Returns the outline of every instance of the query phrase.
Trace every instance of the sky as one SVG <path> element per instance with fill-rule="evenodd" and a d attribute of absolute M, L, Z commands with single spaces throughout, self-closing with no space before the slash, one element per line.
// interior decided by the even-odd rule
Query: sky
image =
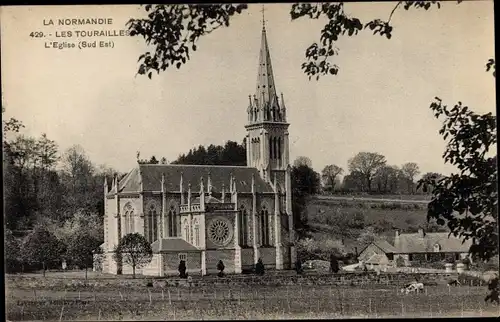
<path fill-rule="evenodd" d="M 138 57 L 147 49 L 144 40 L 138 37 L 114 37 L 114 48 L 64 49 L 45 48 L 45 41 L 77 41 L 76 37 L 54 39 L 54 33 L 70 30 L 126 29 L 125 24 L 129 19 L 144 17 L 144 9 L 136 6 L 1 7 L 1 67 L 3 104 L 6 109 L 4 117 L 14 117 L 24 122 L 23 134 L 39 137 L 43 133 L 58 143 L 61 152 L 76 144 L 80 145 L 95 164 L 103 164 L 126 173 L 136 164 L 136 152 L 140 151 L 142 157 L 166 157 L 170 162 L 197 145 L 222 144 L 228 140 L 241 142 L 245 134 L 247 97 L 255 91 L 262 23 L 261 4 L 250 4 L 249 9 L 232 19 L 229 28 L 221 28 L 200 39 L 190 61 L 179 69 L 169 69 L 151 79 L 136 74 Z M 484 70 L 487 60 L 494 56 L 494 30 L 493 1 L 470 1 L 458 4 L 444 1 L 440 9 L 422 10 L 397 8 L 392 18 L 393 35 L 390 40 L 365 30 L 356 36 L 342 38 L 336 43 L 340 53 L 332 61 L 340 67 L 338 75 L 309 80 L 300 67 L 305 58 L 305 49 L 319 38 L 325 20 L 298 19 L 292 22 L 289 13 L 291 4 L 265 4 L 266 27 L 277 91 L 284 94 L 290 128 L 290 160 L 307 155 L 318 172 L 327 164 L 335 164 L 347 170 L 347 160 L 362 151 L 381 153 L 392 166 L 416 161 L 422 173 L 430 171 L 448 174 L 455 169 L 442 161 L 445 143 L 438 132 L 442 123 L 435 119 L 429 105 L 437 95 L 449 106 L 461 101 L 477 113 L 495 112 L 495 79 Z M 395 3 L 376 3 L 345 3 L 345 12 L 366 22 L 375 18 L 387 19 Z M 113 24 L 108 26 L 45 26 L 49 19 L 113 17 Z M 34 39 L 28 35 L 36 30 L 52 36 Z M 87 38 L 99 41 L 108 38 Z"/>

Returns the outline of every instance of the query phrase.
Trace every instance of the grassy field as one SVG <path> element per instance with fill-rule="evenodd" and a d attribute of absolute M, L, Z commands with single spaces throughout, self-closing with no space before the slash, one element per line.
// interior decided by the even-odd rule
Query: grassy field
<path fill-rule="evenodd" d="M 10 286 L 7 277 L 6 306 L 7 320 L 177 320 L 210 319 L 263 319 L 308 318 L 363 317 L 406 317 L 499 316 L 499 306 L 483 302 L 486 291 L 485 287 L 466 286 L 449 288 L 445 285 L 427 286 L 424 294 L 402 295 L 396 285 L 384 285 L 376 284 L 360 287 L 316 285 L 263 286 L 246 286 L 232 289 L 226 285 L 210 285 L 196 288 L 163 286 L 131 288 L 116 285 L 111 287 L 83 287 L 79 290 L 66 291 L 63 286 L 60 290 L 43 289 L 38 283 L 38 289 L 26 287 L 20 288 Z M 122 278 L 110 278 L 116 281 Z M 63 280 L 70 282 L 70 277 Z"/>

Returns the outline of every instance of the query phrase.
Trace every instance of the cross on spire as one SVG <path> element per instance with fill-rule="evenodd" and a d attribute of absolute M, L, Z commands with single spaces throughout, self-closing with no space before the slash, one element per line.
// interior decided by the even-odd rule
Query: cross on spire
<path fill-rule="evenodd" d="M 265 30 L 265 11 L 264 4 L 262 4 L 262 10 L 261 8 L 262 16 L 262 20 L 263 30 Z"/>

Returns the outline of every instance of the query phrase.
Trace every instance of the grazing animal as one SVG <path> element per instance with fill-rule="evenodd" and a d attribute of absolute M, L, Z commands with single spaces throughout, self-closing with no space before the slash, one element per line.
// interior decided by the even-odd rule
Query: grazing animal
<path fill-rule="evenodd" d="M 418 283 L 416 282 L 405 285 L 401 290 L 401 293 L 407 294 L 412 293 L 420 293 L 424 291 L 424 284 L 420 282 Z"/>
<path fill-rule="evenodd" d="M 457 280 L 455 279 L 456 280 L 451 280 L 448 282 L 448 286 L 457 286 L 462 284 Z"/>

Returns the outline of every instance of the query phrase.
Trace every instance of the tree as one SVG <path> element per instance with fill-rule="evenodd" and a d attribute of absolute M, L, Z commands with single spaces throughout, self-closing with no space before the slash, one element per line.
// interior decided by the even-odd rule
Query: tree
<path fill-rule="evenodd" d="M 359 243 L 363 245 L 367 245 L 376 240 L 377 236 L 377 235 L 373 226 L 370 226 L 365 229 L 362 232 L 357 239 Z"/>
<path fill-rule="evenodd" d="M 369 193 L 371 191 L 372 183 L 373 178 L 378 169 L 385 165 L 386 163 L 385 157 L 381 154 L 369 152 L 360 152 L 348 161 L 348 167 L 350 172 L 356 171 L 363 176 L 366 183 L 366 187 Z"/>
<path fill-rule="evenodd" d="M 62 169 L 61 177 L 66 190 L 65 199 L 65 206 L 66 212 L 64 215 L 65 219 L 69 217 L 80 209 L 95 210 L 96 197 L 102 198 L 102 182 L 95 182 L 95 168 L 85 151 L 80 145 L 74 145 L 65 151 L 62 158 Z"/>
<path fill-rule="evenodd" d="M 246 143 L 239 144 L 233 141 L 227 141 L 224 146 L 210 144 L 207 148 L 200 145 L 199 147 L 192 149 L 186 154 L 182 154 L 171 164 L 186 164 L 219 165 L 223 165 L 246 166 Z"/>
<path fill-rule="evenodd" d="M 339 265 L 336 255 L 332 253 L 330 256 L 330 272 L 337 273 L 338 273 L 339 269 Z"/>
<path fill-rule="evenodd" d="M 305 156 L 300 156 L 296 158 L 293 164 L 296 167 L 302 166 L 306 166 L 310 168 L 312 168 L 312 163 L 311 159 Z"/>
<path fill-rule="evenodd" d="M 151 262 L 152 258 L 152 251 L 150 243 L 146 239 L 146 238 L 138 233 L 132 233 L 126 235 L 122 237 L 117 246 L 113 255 L 116 262 L 120 261 L 124 264 L 131 265 L 133 272 L 133 279 L 135 276 L 136 268 L 140 268 Z"/>
<path fill-rule="evenodd" d="M 449 138 L 443 157 L 446 162 L 458 167 L 459 173 L 437 179 L 433 177 L 420 180 L 419 185 L 427 184 L 432 187 L 432 199 L 428 206 L 428 219 L 435 218 L 438 224 L 443 225 L 445 219 L 452 233 L 465 239 L 472 239 L 471 253 L 480 259 L 486 260 L 498 254 L 498 239 L 497 224 L 498 220 L 497 203 L 497 163 L 496 156 L 488 156 L 490 149 L 497 143 L 496 132 L 496 117 L 490 113 L 479 115 L 471 111 L 460 102 L 450 109 L 442 103 L 440 99 L 436 97 L 436 101 L 431 104 L 431 108 L 436 118 L 444 117 L 443 126 L 439 132 L 445 140 Z"/>
<path fill-rule="evenodd" d="M 16 269 L 19 264 L 20 260 L 19 256 L 20 252 L 20 244 L 17 238 L 13 234 L 11 230 L 5 228 L 5 246 L 4 244 L 6 270 L 9 272 L 16 270 Z"/>
<path fill-rule="evenodd" d="M 397 256 L 396 261 L 395 260 L 396 267 L 404 267 L 406 263 L 405 262 L 404 258 L 401 256 Z"/>
<path fill-rule="evenodd" d="M 25 239 L 21 247 L 23 256 L 26 262 L 31 263 L 40 263 L 43 267 L 43 275 L 45 278 L 45 273 L 47 265 L 60 260 L 65 251 L 65 245 L 47 230 L 41 227 L 36 227 Z"/>
<path fill-rule="evenodd" d="M 437 97 L 430 107 L 437 119 L 444 118 L 442 127 L 439 132 L 448 142 L 443 156 L 445 163 L 449 163 L 458 167 L 459 173 L 439 178 L 433 176 L 419 180 L 419 186 L 432 186 L 432 199 L 428 206 L 427 216 L 428 220 L 435 219 L 439 225 L 447 224 L 452 234 L 466 240 L 472 239 L 472 244 L 469 251 L 474 258 L 486 261 L 498 255 L 498 202 L 497 155 L 492 155 L 491 148 L 495 147 L 497 142 L 497 127 L 496 117 L 491 112 L 481 115 L 473 112 L 459 102 L 451 109 L 442 103 L 441 99 Z M 489 289 L 491 293 L 484 299 L 499 302 L 498 277 L 489 282 Z M 495 60 L 490 60 L 486 67 L 487 71 L 492 70 L 495 77 Z"/>
<path fill-rule="evenodd" d="M 325 185 L 331 187 L 331 190 L 334 191 L 336 182 L 338 176 L 342 174 L 343 170 L 343 169 L 337 166 L 338 165 L 326 165 L 322 171 L 322 178 Z"/>
<path fill-rule="evenodd" d="M 398 188 L 398 183 L 400 175 L 400 171 L 397 166 L 384 165 L 377 170 L 374 176 L 374 180 L 378 190 L 378 192 L 389 193 L 395 193 Z"/>
<path fill-rule="evenodd" d="M 420 173 L 419 168 L 417 164 L 413 162 L 409 162 L 404 164 L 403 164 L 401 168 L 401 173 L 404 178 L 405 178 L 407 182 L 408 192 L 410 194 L 414 192 L 413 190 L 414 180 L 416 176 Z"/>
<path fill-rule="evenodd" d="M 308 228 L 307 221 L 307 209 L 306 204 L 309 197 L 317 193 L 319 189 L 320 183 L 319 174 L 317 173 L 311 168 L 306 165 L 301 165 L 297 167 L 295 165 L 291 170 L 292 205 L 292 210 L 295 230 L 296 229 L 298 236 L 304 236 L 306 233 Z"/>
<path fill-rule="evenodd" d="M 247 4 L 197 5 L 178 4 L 174 5 L 145 5 L 144 9 L 149 14 L 147 19 L 131 19 L 127 24 L 131 36 L 142 36 L 147 44 L 154 46 L 154 53 L 147 51 L 139 57 L 138 75 L 146 75 L 151 79 L 153 71 L 158 73 L 174 66 L 178 69 L 190 59 L 190 50 L 197 51 L 197 43 L 200 38 L 223 26 L 228 27 L 232 18 L 248 8 Z M 314 42 L 305 51 L 306 61 L 300 66 L 309 79 L 315 76 L 317 81 L 321 75 L 338 75 L 339 67 L 328 59 L 339 54 L 335 44 L 342 35 L 354 36 L 364 29 L 368 29 L 375 34 L 391 39 L 393 27 L 389 24 L 396 9 L 403 7 L 406 11 L 411 8 L 427 10 L 435 5 L 439 9 L 441 4 L 437 1 L 398 1 L 387 19 L 378 18 L 364 23 L 358 18 L 354 17 L 347 11 L 345 3 L 296 3 L 291 6 L 290 15 L 292 21 L 302 17 L 313 19 L 326 18 L 326 23 L 320 34 L 320 43 Z"/>
<path fill-rule="evenodd" d="M 420 189 L 425 193 L 430 193 L 434 184 L 434 182 L 444 177 L 443 175 L 438 173 L 432 172 L 428 172 L 424 174 L 423 173 L 421 180 L 419 180 L 419 184 L 421 182 L 423 183 L 419 185 L 419 189 Z M 432 184 L 428 184 L 424 182 L 432 182 Z"/>
<path fill-rule="evenodd" d="M 352 171 L 352 172 L 345 176 L 344 177 L 342 185 L 344 190 L 350 191 L 353 192 L 365 191 L 366 187 L 364 175 L 358 171 Z"/>
<path fill-rule="evenodd" d="M 90 268 L 93 264 L 94 254 L 99 251 L 99 247 L 101 243 L 97 238 L 84 232 L 79 232 L 81 233 L 72 235 L 68 242 L 67 251 L 67 258 L 71 259 L 73 263 L 81 267 L 83 266 L 85 269 L 85 279 L 87 279 L 87 271 L 89 266 Z"/>

